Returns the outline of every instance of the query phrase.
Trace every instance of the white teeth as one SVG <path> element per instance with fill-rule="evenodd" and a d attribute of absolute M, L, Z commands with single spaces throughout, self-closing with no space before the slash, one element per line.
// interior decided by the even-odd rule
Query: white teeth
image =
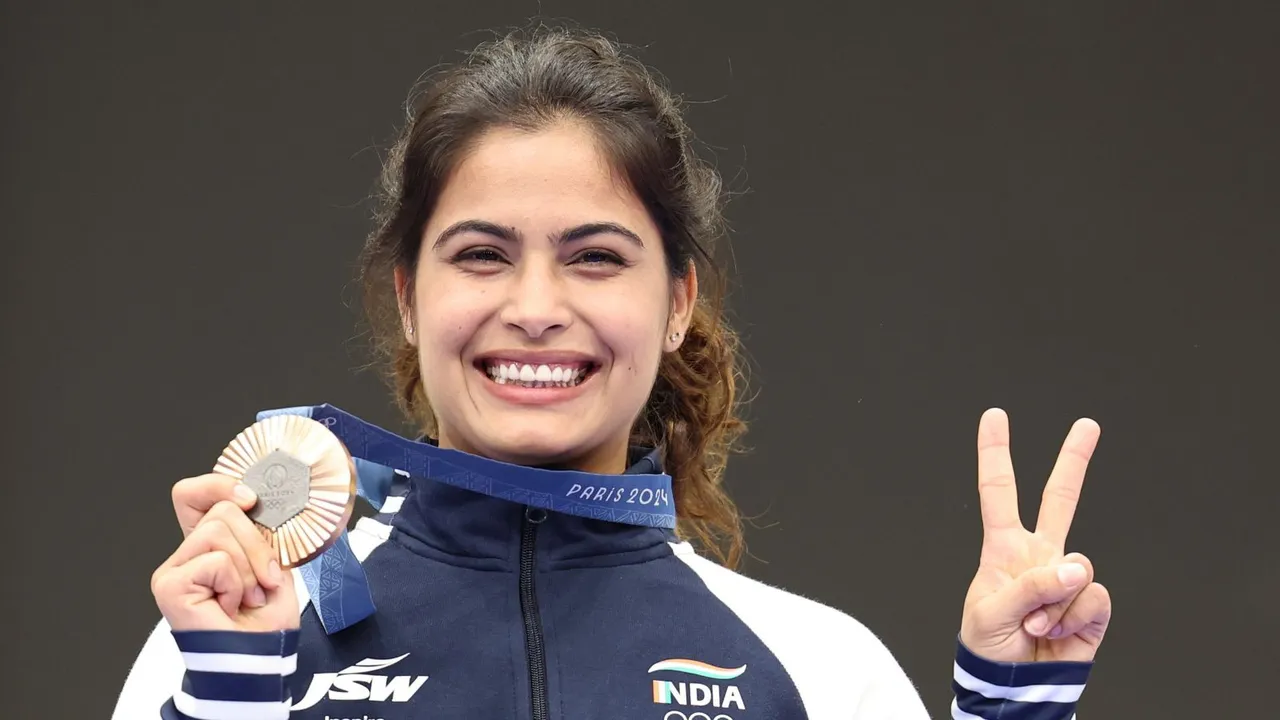
<path fill-rule="evenodd" d="M 542 364 L 536 366 L 527 364 L 523 365 L 512 363 L 488 365 L 485 372 L 498 384 L 517 384 L 527 387 L 535 388 L 558 387 L 571 387 L 577 385 L 585 375 L 586 368 L 578 367 L 574 368 Z"/>

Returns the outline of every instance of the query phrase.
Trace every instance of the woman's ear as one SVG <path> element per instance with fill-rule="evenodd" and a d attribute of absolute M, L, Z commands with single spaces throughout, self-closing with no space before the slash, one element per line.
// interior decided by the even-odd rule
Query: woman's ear
<path fill-rule="evenodd" d="M 698 282 L 695 264 L 691 260 L 685 277 L 676 279 L 672 284 L 671 310 L 664 345 L 667 352 L 674 352 L 680 348 L 691 323 L 698 296 Z"/>
<path fill-rule="evenodd" d="M 402 324 L 403 332 L 407 342 L 412 345 L 416 345 L 415 326 L 412 305 L 410 278 L 408 271 L 402 267 L 396 267 L 394 271 L 394 282 L 398 308 Z"/>

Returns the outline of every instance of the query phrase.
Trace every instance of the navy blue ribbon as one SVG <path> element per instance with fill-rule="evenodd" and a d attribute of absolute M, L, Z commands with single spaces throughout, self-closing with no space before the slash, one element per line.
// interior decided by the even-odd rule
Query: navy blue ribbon
<path fill-rule="evenodd" d="M 284 414 L 301 415 L 322 423 L 339 438 L 354 458 L 357 472 L 357 493 L 380 511 L 397 474 L 439 482 L 528 506 L 582 517 L 641 526 L 672 528 L 677 524 L 670 476 L 663 474 L 637 474 L 611 475 L 533 468 L 497 461 L 412 440 L 370 424 L 329 404 L 262 411 L 256 419 Z M 344 531 L 334 545 L 318 558 L 299 569 L 326 633 L 333 634 L 375 613 L 366 578 Z"/>

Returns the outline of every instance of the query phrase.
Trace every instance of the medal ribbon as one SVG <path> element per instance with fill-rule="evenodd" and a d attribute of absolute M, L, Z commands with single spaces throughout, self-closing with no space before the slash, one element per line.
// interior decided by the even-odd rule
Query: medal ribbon
<path fill-rule="evenodd" d="M 534 468 L 506 463 L 409 439 L 376 426 L 328 404 L 262 411 L 257 420 L 280 414 L 302 415 L 323 424 L 340 439 L 354 460 L 357 473 L 357 493 L 376 509 L 381 510 L 396 474 L 435 481 L 531 507 L 594 519 L 640 526 L 674 529 L 676 520 L 670 475 L 662 474 L 631 474 L 613 475 Z M 298 568 L 326 632 L 331 635 L 374 614 L 375 610 L 365 573 L 350 547 L 345 528 L 335 544 L 318 558 Z"/>

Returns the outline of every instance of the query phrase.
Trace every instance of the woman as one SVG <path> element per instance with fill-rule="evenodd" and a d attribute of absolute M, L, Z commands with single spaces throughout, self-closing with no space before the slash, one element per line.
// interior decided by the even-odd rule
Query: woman
<path fill-rule="evenodd" d="M 542 29 L 488 44 L 430 85 L 388 165 L 385 206 L 366 248 L 364 274 L 372 320 L 388 357 L 398 401 L 434 445 L 476 468 L 582 479 L 565 492 L 575 499 L 608 502 L 650 481 L 651 512 L 602 520 L 515 503 L 490 487 L 462 489 L 430 472 L 397 483 L 378 518 L 361 520 L 349 536 L 369 605 L 353 619 L 335 615 L 331 590 L 281 570 L 245 513 L 256 499 L 233 479 L 215 474 L 180 481 L 173 490 L 185 541 L 153 575 L 152 588 L 164 618 L 142 652 L 119 699 L 117 718 L 628 718 L 726 720 L 745 718 L 926 718 L 918 693 L 891 654 L 866 627 L 833 609 L 751 580 L 695 553 L 691 541 L 732 568 L 743 548 L 739 518 L 720 482 L 727 454 L 743 426 L 735 408 L 736 342 L 722 315 L 710 244 L 722 234 L 719 178 L 696 158 L 674 99 L 645 69 L 601 37 Z M 1047 491 L 1035 534 L 1019 523 L 1004 414 L 990 410 L 979 425 L 979 475 L 985 534 L 981 563 L 965 603 L 955 667 L 953 716 L 960 718 L 1070 718 L 1109 619 L 1110 601 L 1087 560 L 1062 549 L 1098 426 L 1083 420 L 1072 429 Z M 678 533 L 662 528 L 663 482 L 671 483 Z"/>

